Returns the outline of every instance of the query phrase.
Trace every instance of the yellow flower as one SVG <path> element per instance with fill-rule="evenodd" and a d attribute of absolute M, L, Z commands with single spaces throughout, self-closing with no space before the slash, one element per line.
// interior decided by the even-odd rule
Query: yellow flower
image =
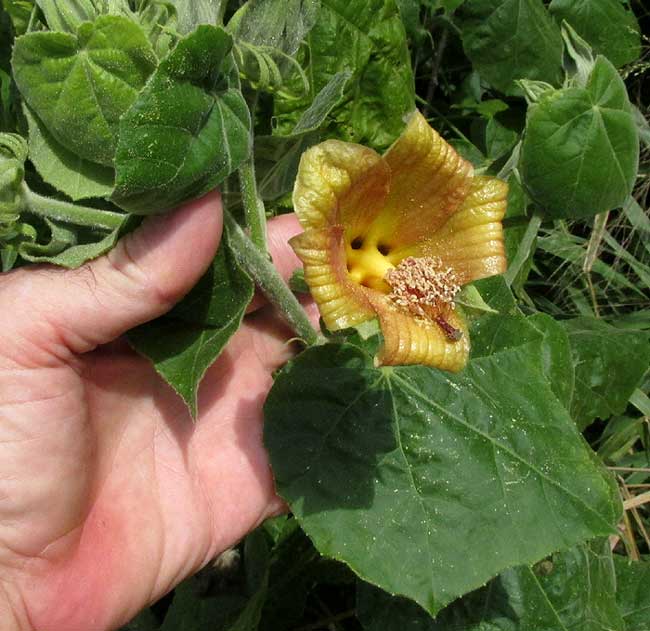
<path fill-rule="evenodd" d="M 309 149 L 302 157 L 293 195 L 294 209 L 305 232 L 291 239 L 291 245 L 304 264 L 305 279 L 329 330 L 339 330 L 378 317 L 385 342 L 378 359 L 382 365 L 424 364 L 451 371 L 463 369 L 469 355 L 469 343 L 466 323 L 452 301 L 459 287 L 474 280 L 504 272 L 506 265 L 501 221 L 506 211 L 507 184 L 492 177 L 474 176 L 471 164 L 460 157 L 428 124 L 418 111 L 408 121 L 404 132 L 382 157 L 370 148 L 331 139 Z"/>

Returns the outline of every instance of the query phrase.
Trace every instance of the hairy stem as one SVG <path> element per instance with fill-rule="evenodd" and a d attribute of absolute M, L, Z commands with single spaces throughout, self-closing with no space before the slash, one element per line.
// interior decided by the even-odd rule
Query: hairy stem
<path fill-rule="evenodd" d="M 91 208 L 43 196 L 32 191 L 24 182 L 22 188 L 24 197 L 27 203 L 28 210 L 35 215 L 80 226 L 108 230 L 113 230 L 119 228 L 125 220 L 125 214 Z"/>
<path fill-rule="evenodd" d="M 255 173 L 253 158 L 251 157 L 239 167 L 240 188 L 247 226 L 249 227 L 250 231 L 251 240 L 261 252 L 267 253 L 267 245 L 266 217 L 264 204 L 258 194 Z"/>
<path fill-rule="evenodd" d="M 228 211 L 224 211 L 224 220 L 228 230 L 229 242 L 238 262 L 250 276 L 269 301 L 276 307 L 295 333 L 309 345 L 316 343 L 318 336 L 301 305 L 265 254 L 257 248 Z"/>

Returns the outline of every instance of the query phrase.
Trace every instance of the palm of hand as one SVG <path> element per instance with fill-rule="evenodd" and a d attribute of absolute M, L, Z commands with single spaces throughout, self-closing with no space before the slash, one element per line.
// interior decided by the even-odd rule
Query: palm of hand
<path fill-rule="evenodd" d="M 26 345 L 19 335 L 0 345 L 0 588 L 0 612 L 3 593 L 12 604 L 17 620 L 5 628 L 34 628 L 40 631 L 100 631 L 118 626 L 239 539 L 267 517 L 283 509 L 274 491 L 272 477 L 262 443 L 262 403 L 271 384 L 271 373 L 288 359 L 287 333 L 266 308 L 250 317 L 206 376 L 199 395 L 200 420 L 193 424 L 182 401 L 157 375 L 151 366 L 120 340 L 86 354 L 44 352 L 34 328 Z"/>

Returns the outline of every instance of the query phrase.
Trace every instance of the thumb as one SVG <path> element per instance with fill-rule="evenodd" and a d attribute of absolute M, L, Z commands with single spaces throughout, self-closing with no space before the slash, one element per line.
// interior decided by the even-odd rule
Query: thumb
<path fill-rule="evenodd" d="M 58 357 L 90 351 L 100 344 L 108 343 L 130 329 L 164 314 L 194 286 L 213 260 L 222 233 L 222 207 L 219 192 L 214 192 L 171 213 L 146 219 L 137 230 L 123 238 L 111 252 L 77 270 L 64 270 L 48 267 L 20 269 L 0 294 L 0 312 L 8 313 L 2 304 L 11 299 L 13 328 L 21 338 L 42 351 L 48 351 Z"/>

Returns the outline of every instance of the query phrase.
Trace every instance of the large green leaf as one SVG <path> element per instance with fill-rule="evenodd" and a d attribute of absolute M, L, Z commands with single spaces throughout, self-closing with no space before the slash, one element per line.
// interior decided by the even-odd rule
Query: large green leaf
<path fill-rule="evenodd" d="M 639 561 L 632 561 L 615 555 L 614 559 L 617 579 L 617 600 L 626 625 L 626 631 L 650 631 L 650 588 L 650 557 L 644 557 Z"/>
<path fill-rule="evenodd" d="M 524 345 L 529 345 L 536 349 L 534 355 L 538 361 L 538 366 L 545 376 L 556 397 L 560 400 L 567 410 L 570 408 L 574 390 L 574 368 L 571 358 L 571 350 L 568 336 L 562 325 L 546 314 L 540 313 L 528 317 L 518 316 L 491 315 L 485 316 L 472 323 L 471 332 L 471 347 L 472 357 L 485 357 Z"/>
<path fill-rule="evenodd" d="M 615 414 L 623 413 L 632 394 L 641 381 L 650 364 L 650 345 L 647 332 L 620 329 L 607 324 L 601 320 L 589 317 L 580 317 L 560 322 L 568 333 L 575 370 L 575 389 L 571 405 L 571 412 L 580 429 L 584 428 L 597 418 L 605 420 Z"/>
<path fill-rule="evenodd" d="M 140 214 L 163 212 L 191 198 L 198 197 L 217 186 L 248 157 L 250 150 L 250 114 L 238 86 L 231 56 L 232 38 L 223 29 L 204 25 L 182 40 L 162 63 L 133 106 L 123 117 L 120 124 L 120 137 L 115 160 L 116 174 L 115 202 L 126 210 Z"/>
<path fill-rule="evenodd" d="M 551 13 L 559 22 L 566 20 L 584 40 L 588 42 L 596 53 L 604 55 L 617 67 L 633 62 L 640 56 L 641 48 L 639 25 L 635 16 L 626 3 L 619 0 L 552 0 L 549 9 Z"/>
<path fill-rule="evenodd" d="M 152 360 L 156 370 L 184 400 L 195 418 L 197 413 L 197 394 L 200 383 L 208 368 L 217 358 L 229 340 L 239 327 L 254 290 L 252 281 L 236 263 L 230 251 L 226 233 L 212 266 L 185 299 L 166 315 L 131 331 L 128 336 L 130 343 L 138 352 Z"/>
<path fill-rule="evenodd" d="M 102 16 L 93 23 L 87 22 L 81 25 L 76 35 L 59 32 L 38 32 L 26 34 L 16 40 L 12 62 L 15 80 L 25 100 L 58 142 L 81 157 L 100 164 L 112 165 L 116 147 L 120 119 L 134 102 L 156 65 L 156 56 L 141 28 L 129 19 L 119 16 Z"/>
<path fill-rule="evenodd" d="M 29 158 L 36 168 L 43 180 L 68 196 L 74 201 L 95 197 L 108 197 L 112 193 L 115 174 L 112 168 L 88 161 L 66 148 L 53 137 L 42 122 L 26 105 L 24 111 L 29 126 Z"/>
<path fill-rule="evenodd" d="M 333 113 L 334 122 L 326 129 L 328 135 L 382 149 L 392 143 L 402 130 L 404 116 L 414 109 L 414 84 L 405 30 L 394 0 L 322 0 L 318 19 L 308 35 L 306 50 L 303 60 L 307 65 L 306 71 L 310 80 L 310 93 L 303 98 L 275 97 L 275 108 L 279 135 L 286 135 L 291 132 L 302 114 L 311 104 L 315 97 L 338 72 L 349 70 L 353 76 L 347 85 L 346 98 Z M 299 93 L 297 86 L 293 93 Z"/>
<path fill-rule="evenodd" d="M 586 87 L 572 87 L 544 93 L 537 104 L 531 106 L 523 144 L 521 166 L 525 185 L 533 198 L 551 217 L 578 217 L 592 215 L 609 210 L 623 204 L 631 192 L 637 175 L 639 144 L 638 136 L 625 85 L 616 70 L 606 58 L 599 56 Z"/>
<path fill-rule="evenodd" d="M 278 491 L 321 553 L 344 561 L 361 577 L 392 593 L 410 596 L 433 615 L 449 602 L 475 588 L 508 567 L 534 562 L 557 549 L 568 547 L 596 535 L 610 534 L 621 512 L 616 488 L 584 443 L 562 404 L 556 399 L 538 365 L 538 349 L 527 345 L 471 361 L 463 373 L 455 375 L 423 367 L 374 368 L 371 356 L 348 344 L 313 347 L 287 366 L 277 378 L 266 404 L 265 439 L 270 455 Z"/>
<path fill-rule="evenodd" d="M 464 48 L 474 67 L 495 88 L 508 94 L 516 92 L 515 81 L 519 79 L 541 80 L 558 86 L 562 79 L 562 41 L 560 31 L 546 10 L 541 0 L 467 0 L 462 7 L 460 24 Z"/>
<path fill-rule="evenodd" d="M 627 631 L 615 600 L 616 578 L 607 539 L 588 543 L 554 555 L 534 567 L 520 567 L 507 570 L 485 587 L 450 605 L 434 620 L 413 602 L 402 598 L 396 598 L 366 584 L 360 584 L 358 592 L 358 615 L 366 631 L 621 631 Z"/>

